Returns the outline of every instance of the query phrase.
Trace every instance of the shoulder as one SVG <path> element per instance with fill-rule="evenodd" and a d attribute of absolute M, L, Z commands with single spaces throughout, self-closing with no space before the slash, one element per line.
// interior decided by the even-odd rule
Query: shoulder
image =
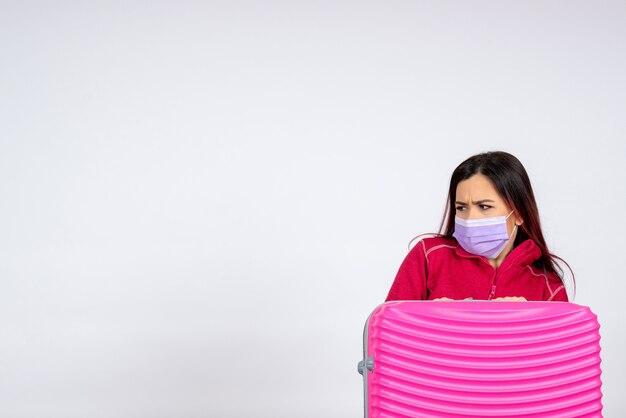
<path fill-rule="evenodd" d="M 424 238 L 417 242 L 410 252 L 418 252 L 423 253 L 424 256 L 427 257 L 433 253 L 441 251 L 441 250 L 446 251 L 454 250 L 459 245 L 455 239 L 444 238 L 446 237 L 433 236 Z"/>

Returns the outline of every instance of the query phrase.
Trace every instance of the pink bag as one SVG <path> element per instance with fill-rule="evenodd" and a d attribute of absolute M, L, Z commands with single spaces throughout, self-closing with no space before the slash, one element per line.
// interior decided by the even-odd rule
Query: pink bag
<path fill-rule="evenodd" d="M 429 417 L 480 418 L 496 417 L 543 418 L 602 417 L 601 367 L 599 326 L 596 315 L 587 307 L 568 302 L 538 301 L 516 302 L 478 301 L 392 301 L 378 306 L 367 320 L 364 332 L 364 357 L 358 366 L 364 380 L 365 418 Z"/>

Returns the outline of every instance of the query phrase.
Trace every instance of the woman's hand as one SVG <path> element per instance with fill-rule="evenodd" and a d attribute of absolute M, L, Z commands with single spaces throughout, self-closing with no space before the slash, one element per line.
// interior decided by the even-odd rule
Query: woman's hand
<path fill-rule="evenodd" d="M 500 298 L 491 299 L 494 301 L 526 301 L 528 300 L 524 297 L 498 297 Z"/>
<path fill-rule="evenodd" d="M 442 298 L 438 298 L 431 300 L 434 301 L 450 301 L 455 300 L 450 298 L 444 297 L 440 297 Z"/>

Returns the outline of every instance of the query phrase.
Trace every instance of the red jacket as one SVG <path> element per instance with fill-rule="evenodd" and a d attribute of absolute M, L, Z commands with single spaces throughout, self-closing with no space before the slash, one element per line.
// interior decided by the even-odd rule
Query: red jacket
<path fill-rule="evenodd" d="M 468 253 L 453 239 L 438 237 L 423 238 L 409 252 L 402 263 L 385 301 L 396 300 L 430 300 L 442 297 L 458 300 L 470 297 L 480 300 L 490 300 L 498 297 L 515 296 L 524 296 L 527 300 L 542 301 L 568 301 L 567 293 L 560 279 L 552 274 L 546 274 L 531 264 L 541 256 L 541 249 L 529 238 L 510 251 L 498 269 L 494 269 L 485 257 Z"/>

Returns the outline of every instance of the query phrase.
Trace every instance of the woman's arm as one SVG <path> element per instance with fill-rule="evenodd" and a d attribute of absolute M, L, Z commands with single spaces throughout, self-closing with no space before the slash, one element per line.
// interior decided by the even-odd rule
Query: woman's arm
<path fill-rule="evenodd" d="M 425 247 L 424 241 L 420 241 L 408 253 L 401 265 L 385 301 L 400 300 L 423 300 L 427 299 L 426 288 L 427 266 Z"/>
<path fill-rule="evenodd" d="M 558 282 L 546 281 L 546 287 L 544 290 L 544 294 L 543 301 L 554 301 L 569 302 L 566 290 L 562 282 L 560 281 Z"/>

